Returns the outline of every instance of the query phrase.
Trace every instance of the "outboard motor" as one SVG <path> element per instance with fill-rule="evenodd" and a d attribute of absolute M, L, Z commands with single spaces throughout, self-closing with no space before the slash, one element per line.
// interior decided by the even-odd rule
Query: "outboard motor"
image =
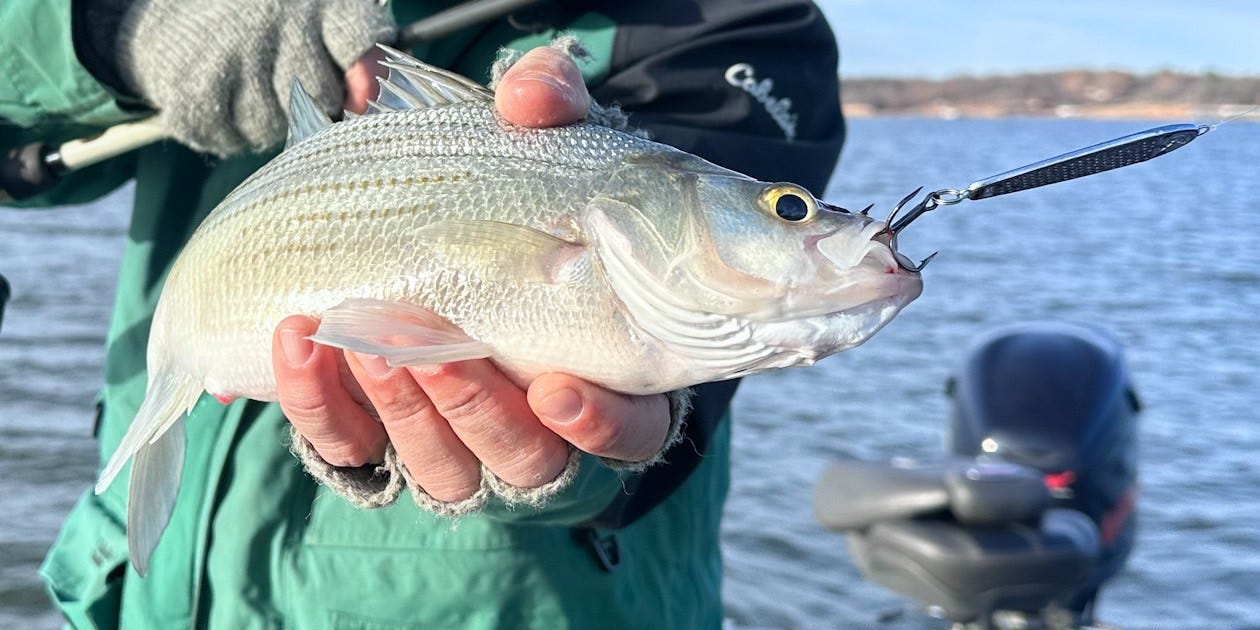
<path fill-rule="evenodd" d="M 1135 540 L 1136 466 L 1136 417 L 1140 407 L 1118 341 L 1098 330 L 1061 323 L 1028 323 L 1002 328 L 978 339 L 946 387 L 954 406 L 947 459 L 934 465 L 837 462 L 826 472 L 815 493 L 816 514 L 824 526 L 849 534 L 854 559 L 866 577 L 923 603 L 930 614 L 953 621 L 958 627 L 1003 628 L 1074 628 L 1093 623 L 1094 603 L 1101 585 L 1123 567 Z"/>
<path fill-rule="evenodd" d="M 980 339 L 946 387 L 954 402 L 948 448 L 953 454 L 971 457 L 986 455 L 1040 471 L 1057 506 L 1082 511 L 1098 525 L 1102 547 L 1089 581 L 1079 593 L 1079 607 L 1092 604 L 1098 588 L 1124 566 L 1136 539 L 1137 457 L 1137 415 L 1141 408 L 1118 340 L 1098 330 L 1063 323 L 1043 322 L 1004 327 Z"/>

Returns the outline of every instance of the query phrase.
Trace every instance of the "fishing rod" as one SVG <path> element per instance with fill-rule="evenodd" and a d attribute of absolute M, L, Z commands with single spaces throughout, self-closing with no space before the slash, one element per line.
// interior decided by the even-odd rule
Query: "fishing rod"
<path fill-rule="evenodd" d="M 36 142 L 10 149 L 0 156 L 0 203 L 28 198 L 56 186 L 64 174 L 95 164 L 169 137 L 154 116 L 143 120 L 113 126 L 103 132 L 86 138 L 71 140 L 55 147 Z M 542 0 L 471 0 L 400 28 L 396 47 L 407 48 L 438 39 L 465 28 L 490 21 L 536 4 Z"/>

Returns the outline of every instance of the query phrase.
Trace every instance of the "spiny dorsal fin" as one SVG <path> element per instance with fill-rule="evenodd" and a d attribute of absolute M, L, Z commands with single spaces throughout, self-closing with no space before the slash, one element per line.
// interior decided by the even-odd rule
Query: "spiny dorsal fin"
<path fill-rule="evenodd" d="M 332 124 L 330 117 L 323 112 L 304 89 L 295 76 L 290 83 L 289 126 L 286 147 L 290 147 L 298 143 Z"/>
<path fill-rule="evenodd" d="M 380 64 L 389 69 L 388 77 L 378 80 L 381 90 L 377 99 L 368 103 L 366 114 L 374 114 L 441 106 L 465 101 L 493 102 L 493 94 L 486 88 L 460 75 L 424 63 L 407 54 L 382 44 L 377 44 L 389 57 Z"/>

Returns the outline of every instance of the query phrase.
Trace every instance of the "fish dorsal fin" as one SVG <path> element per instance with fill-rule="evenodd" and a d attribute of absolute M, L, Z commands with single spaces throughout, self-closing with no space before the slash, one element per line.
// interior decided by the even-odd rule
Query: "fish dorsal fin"
<path fill-rule="evenodd" d="M 389 57 L 380 64 L 389 70 L 387 78 L 378 78 L 380 93 L 377 99 L 368 103 L 366 114 L 374 114 L 437 107 L 459 102 L 493 102 L 493 93 L 484 87 L 460 75 L 424 63 L 407 54 L 384 45 L 377 44 Z"/>
<path fill-rule="evenodd" d="M 286 147 L 291 147 L 332 124 L 330 117 L 323 112 L 301 85 L 295 76 L 290 82 L 289 125 Z"/>

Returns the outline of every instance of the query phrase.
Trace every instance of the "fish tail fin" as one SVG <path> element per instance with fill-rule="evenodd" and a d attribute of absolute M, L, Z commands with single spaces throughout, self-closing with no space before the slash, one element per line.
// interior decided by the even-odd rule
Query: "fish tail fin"
<path fill-rule="evenodd" d="M 185 372 L 163 367 L 155 370 L 150 378 L 145 398 L 133 422 L 101 474 L 95 488 L 97 494 L 105 492 L 128 461 L 134 458 L 129 489 L 127 528 L 133 563 L 142 575 L 147 571 L 149 557 L 170 517 L 182 472 L 185 437 L 182 419 L 201 395 L 203 387 L 200 380 Z"/>

